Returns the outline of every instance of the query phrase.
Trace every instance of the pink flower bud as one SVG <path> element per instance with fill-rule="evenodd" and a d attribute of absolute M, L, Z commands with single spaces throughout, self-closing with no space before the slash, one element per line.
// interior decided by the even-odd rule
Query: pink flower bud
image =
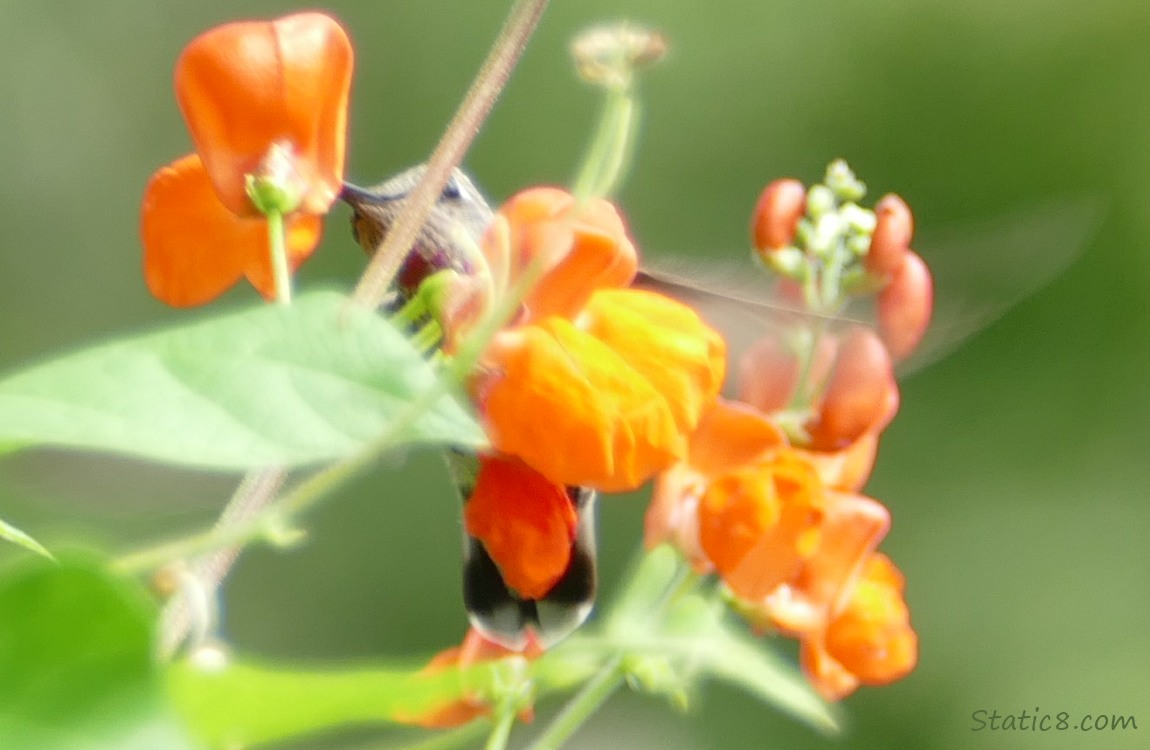
<path fill-rule="evenodd" d="M 879 293 L 877 307 L 880 334 L 895 362 L 904 359 L 917 347 L 930 321 L 933 302 L 933 286 L 931 274 L 923 259 L 912 251 L 907 251 L 905 260 L 886 287 Z"/>
<path fill-rule="evenodd" d="M 801 182 L 792 178 L 774 180 L 762 192 L 753 212 L 751 232 L 755 247 L 764 252 L 788 246 L 792 243 L 800 220 L 805 210 L 805 189 Z"/>

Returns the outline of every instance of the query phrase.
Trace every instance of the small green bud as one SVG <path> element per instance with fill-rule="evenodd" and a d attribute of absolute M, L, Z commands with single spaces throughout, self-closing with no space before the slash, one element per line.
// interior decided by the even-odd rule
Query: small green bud
<path fill-rule="evenodd" d="M 858 179 L 844 160 L 838 159 L 828 165 L 824 183 L 841 199 L 845 201 L 859 201 L 866 195 L 866 185 Z"/>
<path fill-rule="evenodd" d="M 837 200 L 834 193 L 831 189 L 824 185 L 815 185 L 810 188 L 807 195 L 807 210 L 808 216 L 817 219 L 830 212 L 835 210 L 837 206 Z"/>

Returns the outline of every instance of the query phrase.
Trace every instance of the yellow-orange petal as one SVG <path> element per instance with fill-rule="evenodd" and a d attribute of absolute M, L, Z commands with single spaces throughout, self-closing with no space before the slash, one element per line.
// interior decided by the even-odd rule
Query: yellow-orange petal
<path fill-rule="evenodd" d="M 553 317 L 497 335 L 485 356 L 488 372 L 476 385 L 477 396 L 494 448 L 518 456 L 554 483 L 566 486 L 586 486 L 610 492 L 631 491 L 684 455 L 687 439 L 678 429 L 666 400 L 653 386 L 604 343 L 560 317 Z"/>
<path fill-rule="evenodd" d="M 514 457 L 482 457 L 475 487 L 464 508 L 464 521 L 468 533 L 482 541 L 486 550 L 498 567 L 506 584 L 525 599 L 540 599 L 549 592 L 567 569 L 577 524 L 575 509 L 564 487 L 553 483 Z"/>
<path fill-rule="evenodd" d="M 704 409 L 716 398 L 724 380 L 726 346 L 721 336 L 703 322 L 690 307 L 657 293 L 630 289 L 601 289 L 592 295 L 575 324 L 606 344 L 617 353 L 661 394 L 670 408 L 678 428 L 686 434 L 694 430 Z"/>
<path fill-rule="evenodd" d="M 803 561 L 809 557 L 818 544 L 824 501 L 824 489 L 813 467 L 791 452 L 781 452 L 768 460 L 729 473 L 712 480 L 699 504 L 699 536 L 703 548 L 728 586 L 741 598 L 753 602 L 761 600 L 782 583 L 794 577 Z"/>
<path fill-rule="evenodd" d="M 833 657 L 864 684 L 875 685 L 887 684 L 903 677 L 913 669 L 917 660 L 917 636 L 910 625 L 908 608 L 902 597 L 902 576 L 885 555 L 875 554 L 869 562 L 846 607 L 830 625 L 826 635 L 826 649 Z"/>
<path fill-rule="evenodd" d="M 517 193 L 500 208 L 495 226 L 504 223 L 505 236 L 490 232 L 484 239 L 484 250 L 496 278 L 504 278 L 509 285 L 515 283 L 538 258 L 542 264 L 543 274 L 524 297 L 523 304 L 529 319 L 539 319 L 551 315 L 573 317 L 596 289 L 624 286 L 632 280 L 637 270 L 637 252 L 627 233 L 623 220 L 613 205 L 603 199 L 594 199 L 580 205 L 568 191 L 552 187 L 535 187 Z"/>
<path fill-rule="evenodd" d="M 285 145 L 294 157 L 292 161 L 304 189 L 301 211 L 324 214 L 340 192 L 344 168 L 347 109 L 353 62 L 352 48 L 346 33 L 332 17 L 313 12 L 290 15 L 274 21 L 228 23 L 207 31 L 189 43 L 176 64 L 175 92 L 194 142 L 222 203 L 239 216 L 256 213 L 246 194 L 245 175 L 255 172 L 273 144 Z"/>
<path fill-rule="evenodd" d="M 140 229 L 144 253 L 143 260 L 145 279 L 152 294 L 162 301 L 175 306 L 199 305 L 216 298 L 247 273 L 265 297 L 274 298 L 266 221 L 259 218 L 240 218 L 229 211 L 219 202 L 198 156 L 192 153 L 156 171 L 148 183 L 142 200 Z M 321 221 L 318 216 L 292 215 L 286 224 L 289 256 L 294 267 L 307 257 L 319 240 Z"/>
<path fill-rule="evenodd" d="M 825 631 L 803 639 L 803 665 L 816 688 L 827 698 L 836 699 L 843 697 L 860 684 L 883 685 L 902 678 L 912 671 L 917 661 L 917 636 L 910 624 L 908 609 L 902 595 L 903 581 L 902 575 L 886 556 L 875 552 L 869 559 L 845 606 L 828 625 Z"/>

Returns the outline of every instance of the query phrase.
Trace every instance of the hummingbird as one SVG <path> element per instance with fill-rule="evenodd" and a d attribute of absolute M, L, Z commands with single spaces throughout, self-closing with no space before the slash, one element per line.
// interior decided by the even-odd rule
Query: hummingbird
<path fill-rule="evenodd" d="M 1066 200 L 1000 217 L 972 230 L 968 228 L 950 242 L 929 241 L 931 266 L 939 280 L 963 292 L 941 298 L 935 306 L 933 330 L 916 354 L 898 367 L 902 377 L 946 356 L 959 344 L 1049 281 L 1080 254 L 1100 213 L 1096 200 Z M 579 518 L 569 568 L 542 599 L 525 600 L 509 587 L 480 540 L 464 534 L 463 597 L 472 624 L 489 639 L 511 648 L 523 648 L 531 631 L 543 646 L 559 641 L 583 623 L 593 607 L 597 582 L 594 517 L 595 491 L 589 488 L 567 487 L 567 494 Z M 830 317 L 795 308 L 794 304 L 763 298 L 760 277 L 710 259 L 705 263 L 676 261 L 664 268 L 652 268 L 648 257 L 635 280 L 635 285 L 673 296 L 692 306 L 711 324 L 724 331 L 731 361 L 768 327 L 802 319 L 822 325 L 859 323 L 844 312 Z M 399 273 L 396 304 L 401 304 L 428 274 L 448 268 L 465 275 L 478 272 L 470 249 L 476 248 L 494 213 L 467 174 L 455 169 Z M 425 168 L 418 165 L 368 189 L 345 184 L 341 197 L 353 208 L 353 235 L 370 255 L 378 248 Z M 448 460 L 465 504 L 474 486 L 479 462 L 474 455 L 450 450 Z"/>
<path fill-rule="evenodd" d="M 594 606 L 597 584 L 595 524 L 596 490 L 584 487 L 566 487 L 566 492 L 578 519 L 568 567 L 548 593 L 537 599 L 525 599 L 509 586 L 482 541 L 468 534 L 464 525 L 462 586 L 464 603 L 471 625 L 489 640 L 516 651 L 533 642 L 546 648 L 566 637 L 586 620 Z M 398 308 L 415 293 L 423 279 L 438 271 L 452 270 L 464 276 L 480 272 L 473 254 L 495 214 L 484 196 L 464 172 L 455 168 L 396 276 L 396 291 L 387 305 Z M 339 197 L 352 208 L 352 235 L 370 256 L 378 250 L 402 208 L 403 203 L 426 169 L 420 164 L 366 189 L 345 183 Z M 445 457 L 464 506 L 474 491 L 480 461 L 474 453 L 450 448 Z"/>

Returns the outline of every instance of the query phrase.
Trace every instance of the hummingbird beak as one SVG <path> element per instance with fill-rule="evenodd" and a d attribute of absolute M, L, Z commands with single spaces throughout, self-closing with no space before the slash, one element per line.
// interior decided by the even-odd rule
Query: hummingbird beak
<path fill-rule="evenodd" d="M 378 205 L 395 201 L 397 196 L 384 195 L 377 191 L 357 186 L 350 183 L 344 182 L 338 197 L 354 209 L 364 205 Z"/>

